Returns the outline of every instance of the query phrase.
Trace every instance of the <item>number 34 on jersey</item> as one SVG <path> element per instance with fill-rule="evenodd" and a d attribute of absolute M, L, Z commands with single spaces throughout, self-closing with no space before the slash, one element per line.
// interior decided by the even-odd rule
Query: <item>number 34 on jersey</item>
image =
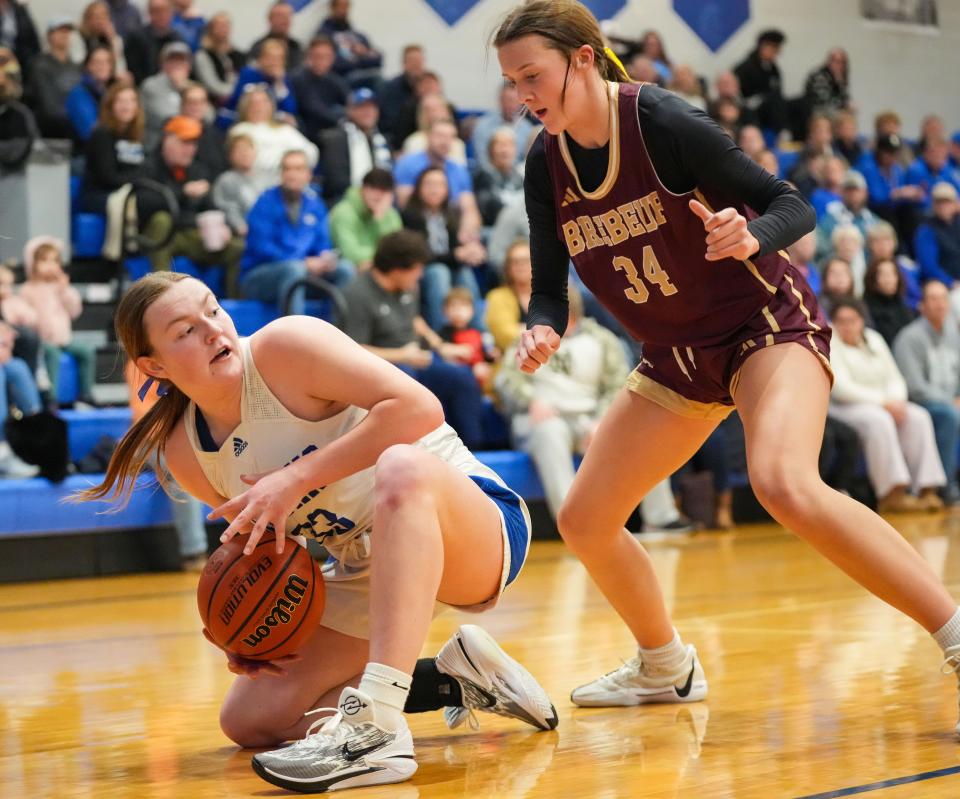
<path fill-rule="evenodd" d="M 629 238 L 646 235 L 667 223 L 658 193 L 654 191 L 630 203 L 626 203 L 593 217 L 585 215 L 563 224 L 563 232 L 569 253 L 572 258 L 587 249 L 615 246 Z M 625 274 L 629 287 L 624 290 L 625 297 L 637 304 L 646 303 L 650 297 L 650 286 L 657 286 L 664 297 L 676 294 L 678 290 L 661 266 L 651 245 L 644 245 L 642 252 L 642 263 L 639 269 L 631 258 L 618 255 L 611 260 L 613 268 Z"/>

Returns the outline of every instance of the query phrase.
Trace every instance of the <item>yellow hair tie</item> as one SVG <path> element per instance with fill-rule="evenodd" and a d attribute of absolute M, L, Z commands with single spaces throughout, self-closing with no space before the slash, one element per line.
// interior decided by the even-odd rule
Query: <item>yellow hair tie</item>
<path fill-rule="evenodd" d="M 613 50 L 609 47 L 604 46 L 604 51 L 608 59 L 613 62 L 618 69 L 622 77 L 628 81 L 631 79 L 624 66 Z"/>

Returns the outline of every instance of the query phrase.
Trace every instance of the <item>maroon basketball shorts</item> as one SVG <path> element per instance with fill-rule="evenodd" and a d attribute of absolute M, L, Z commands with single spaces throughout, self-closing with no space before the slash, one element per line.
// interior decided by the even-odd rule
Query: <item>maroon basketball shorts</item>
<path fill-rule="evenodd" d="M 628 389 L 682 416 L 693 418 L 722 420 L 735 408 L 734 396 L 743 364 L 753 354 L 767 347 L 790 342 L 800 344 L 818 358 L 832 380 L 832 373 L 829 362 L 831 329 L 811 290 L 793 267 L 789 267 L 780 283 L 771 294 L 769 303 L 737 330 L 728 342 L 707 347 L 672 347 L 644 345 L 642 362 L 631 374 L 627 382 Z"/>

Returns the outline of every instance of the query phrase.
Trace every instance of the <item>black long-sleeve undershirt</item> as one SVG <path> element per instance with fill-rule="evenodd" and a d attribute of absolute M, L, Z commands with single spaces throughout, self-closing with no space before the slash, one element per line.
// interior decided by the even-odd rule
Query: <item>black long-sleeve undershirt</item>
<path fill-rule="evenodd" d="M 778 251 L 798 240 L 815 226 L 815 213 L 802 195 L 752 161 L 709 116 L 667 91 L 648 84 L 638 94 L 638 116 L 651 162 L 661 183 L 674 194 L 717 188 L 738 197 L 761 216 L 748 223 L 748 228 L 760 244 L 759 256 Z M 544 323 L 562 334 L 567 324 L 567 286 L 569 255 L 564 241 L 558 237 L 554 194 L 541 132 L 527 156 L 524 188 L 530 228 L 533 282 L 527 327 Z M 566 139 L 583 188 L 593 192 L 604 180 L 608 163 L 609 145 L 593 149 L 581 148 L 570 136 Z"/>

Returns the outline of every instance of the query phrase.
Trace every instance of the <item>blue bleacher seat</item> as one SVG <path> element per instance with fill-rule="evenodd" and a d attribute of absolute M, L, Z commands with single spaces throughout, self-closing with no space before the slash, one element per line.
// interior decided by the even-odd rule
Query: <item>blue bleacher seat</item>
<path fill-rule="evenodd" d="M 86 456 L 101 437 L 106 434 L 117 440 L 126 432 L 131 423 L 131 410 L 127 407 L 101 408 L 83 411 L 68 410 L 60 413 L 61 417 L 67 422 L 70 459 L 75 462 Z"/>
<path fill-rule="evenodd" d="M 222 299 L 220 305 L 230 315 L 238 332 L 242 336 L 248 336 L 279 316 L 275 303 L 269 303 L 256 300 L 238 300 Z"/>
<path fill-rule="evenodd" d="M 203 281 L 208 285 L 215 294 L 219 295 L 223 293 L 224 287 L 224 269 L 218 266 L 205 267 L 197 265 L 191 260 L 183 256 L 178 256 L 173 259 L 173 271 L 183 272 Z M 148 274 L 151 270 L 150 261 L 146 256 L 133 256 L 125 259 L 124 266 L 130 280 L 134 281 Z"/>
<path fill-rule="evenodd" d="M 80 391 L 79 374 L 76 362 L 72 356 L 62 352 L 60 359 L 60 371 L 58 379 L 57 395 L 56 400 L 58 404 L 71 404 L 79 398 Z"/>
<path fill-rule="evenodd" d="M 106 228 L 106 221 L 104 216 L 86 213 L 76 213 L 72 219 L 72 233 L 71 231 L 74 257 L 94 258 L 100 256 L 104 240 Z"/>
<path fill-rule="evenodd" d="M 130 281 L 134 281 L 142 277 L 151 271 L 150 262 L 146 256 L 133 256 L 127 257 L 124 261 L 124 267 Z"/>
<path fill-rule="evenodd" d="M 171 502 L 156 483 L 152 475 L 140 476 L 129 505 L 116 513 L 103 513 L 112 508 L 104 503 L 65 504 L 64 500 L 74 492 L 94 485 L 102 477 L 98 475 L 72 475 L 60 484 L 53 484 L 42 478 L 27 480 L 0 480 L 0 536 L 17 537 L 55 533 L 70 533 L 97 530 L 142 528 L 170 524 L 172 519 Z"/>

